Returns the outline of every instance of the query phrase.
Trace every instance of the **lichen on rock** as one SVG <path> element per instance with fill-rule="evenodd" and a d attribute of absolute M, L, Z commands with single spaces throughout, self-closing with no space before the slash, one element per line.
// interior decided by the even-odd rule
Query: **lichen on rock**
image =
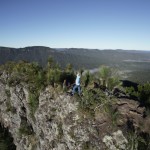
<path fill-rule="evenodd" d="M 127 148 L 128 141 L 127 140 L 124 136 L 121 130 L 119 130 L 113 133 L 112 134 L 111 136 L 105 135 L 103 139 L 103 141 L 109 150 L 126 150 Z"/>
<path fill-rule="evenodd" d="M 90 110 L 85 107 L 86 111 L 79 109 L 80 102 L 82 101 L 82 98 L 71 97 L 65 93 L 61 93 L 56 92 L 52 86 L 48 86 L 44 89 L 39 92 L 38 103 L 37 107 L 34 113 L 34 119 L 31 115 L 31 111 L 29 103 L 29 98 L 30 92 L 26 83 L 21 83 L 14 86 L 8 86 L 5 82 L 0 82 L 0 121 L 3 126 L 8 129 L 12 136 L 17 150 L 92 150 L 104 150 L 107 148 L 110 150 L 123 150 L 127 149 L 128 142 L 127 135 L 123 134 L 123 130 L 128 131 L 127 122 L 130 119 L 135 130 L 146 131 L 139 125 L 144 124 L 145 120 L 143 116 L 145 110 L 144 107 L 138 107 L 139 103 L 131 100 L 125 99 L 118 99 L 112 103 L 113 100 L 108 101 L 111 106 L 112 111 L 108 115 L 107 111 L 103 111 L 104 107 L 99 107 L 98 103 L 94 103 L 91 116 L 88 114 Z M 119 115 L 114 119 L 117 119 L 114 127 L 112 124 L 112 116 L 114 112 L 118 112 Z M 102 97 L 102 91 L 100 91 L 101 95 Z"/>

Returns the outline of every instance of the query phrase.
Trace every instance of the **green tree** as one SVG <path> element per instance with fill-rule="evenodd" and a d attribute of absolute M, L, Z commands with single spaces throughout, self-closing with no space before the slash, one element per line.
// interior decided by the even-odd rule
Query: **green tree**
<path fill-rule="evenodd" d="M 150 83 L 148 82 L 143 85 L 139 85 L 138 88 L 138 96 L 141 103 L 149 109 L 150 109 Z"/>
<path fill-rule="evenodd" d="M 108 89 L 113 90 L 114 87 L 121 84 L 121 83 L 117 77 L 112 77 L 108 79 Z"/>
<path fill-rule="evenodd" d="M 54 59 L 50 56 L 48 57 L 47 68 L 54 68 L 55 62 L 54 64 Z"/>
<path fill-rule="evenodd" d="M 83 77 L 84 88 L 85 86 L 86 88 L 89 84 L 90 80 L 90 72 L 88 70 Z"/>
<path fill-rule="evenodd" d="M 108 80 L 111 76 L 112 72 L 110 67 L 106 66 L 102 66 L 102 68 L 101 66 L 99 72 L 100 78 L 101 78 L 103 83 L 102 84 L 107 87 Z"/>
<path fill-rule="evenodd" d="M 73 68 L 72 64 L 68 63 L 66 66 L 66 70 L 65 68 L 66 72 L 71 72 Z"/>
<path fill-rule="evenodd" d="M 113 90 L 114 87 L 118 85 L 120 85 L 119 76 L 118 72 L 116 70 L 112 70 L 110 67 L 106 66 L 103 66 L 100 68 L 99 75 L 102 81 L 102 85 L 106 86 L 109 90 Z"/>
<path fill-rule="evenodd" d="M 81 75 L 81 77 L 84 71 L 84 69 L 82 67 L 79 71 Z"/>

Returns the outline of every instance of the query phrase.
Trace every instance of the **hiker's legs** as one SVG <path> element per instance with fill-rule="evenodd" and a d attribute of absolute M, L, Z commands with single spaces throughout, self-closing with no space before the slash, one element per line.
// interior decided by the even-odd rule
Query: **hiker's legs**
<path fill-rule="evenodd" d="M 78 86 L 78 93 L 80 96 L 81 93 L 81 89 L 79 84 Z"/>
<path fill-rule="evenodd" d="M 73 88 L 72 94 L 74 95 L 75 91 L 78 86 L 76 84 Z"/>

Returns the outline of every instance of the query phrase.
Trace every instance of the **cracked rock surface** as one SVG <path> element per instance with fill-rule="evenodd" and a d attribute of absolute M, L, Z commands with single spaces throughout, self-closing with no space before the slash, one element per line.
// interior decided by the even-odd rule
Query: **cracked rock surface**
<path fill-rule="evenodd" d="M 139 103 L 135 101 L 126 99 L 118 99 L 113 105 L 114 108 L 118 113 L 116 125 L 114 128 L 111 125 L 112 120 L 109 116 L 101 112 L 100 108 L 97 109 L 93 118 L 85 118 L 79 113 L 78 106 L 79 104 L 75 97 L 71 97 L 65 94 L 59 94 L 53 93 L 51 87 L 47 87 L 45 90 L 40 93 L 39 100 L 39 105 L 34 115 L 34 119 L 30 114 L 29 101 L 29 93 L 27 89 L 27 85 L 23 84 L 19 84 L 15 86 L 11 87 L 1 82 L 0 83 L 0 121 L 3 126 L 8 129 L 12 136 L 17 150 L 77 150 L 91 149 L 94 150 L 105 150 L 107 146 L 104 141 L 108 134 L 109 133 L 113 135 L 113 138 L 117 139 L 117 142 L 123 143 L 121 147 L 125 147 L 125 145 L 128 141 L 123 134 L 124 131 L 120 131 L 126 127 L 128 121 L 132 121 L 132 126 L 136 129 L 145 130 L 140 125 L 145 123 L 146 119 L 143 117 L 145 108 L 139 107 Z M 122 141 L 118 141 L 120 135 Z M 22 132 L 27 134 L 21 134 Z"/>

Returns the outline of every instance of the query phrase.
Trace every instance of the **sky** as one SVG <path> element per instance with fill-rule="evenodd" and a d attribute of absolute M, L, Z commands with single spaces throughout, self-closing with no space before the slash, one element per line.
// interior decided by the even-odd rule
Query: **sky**
<path fill-rule="evenodd" d="M 141 50 L 150 50 L 150 0 L 0 0 L 0 46 L 20 48 L 20 47 L 33 46 L 46 46 L 54 48 L 81 48 L 114 49 Z"/>

